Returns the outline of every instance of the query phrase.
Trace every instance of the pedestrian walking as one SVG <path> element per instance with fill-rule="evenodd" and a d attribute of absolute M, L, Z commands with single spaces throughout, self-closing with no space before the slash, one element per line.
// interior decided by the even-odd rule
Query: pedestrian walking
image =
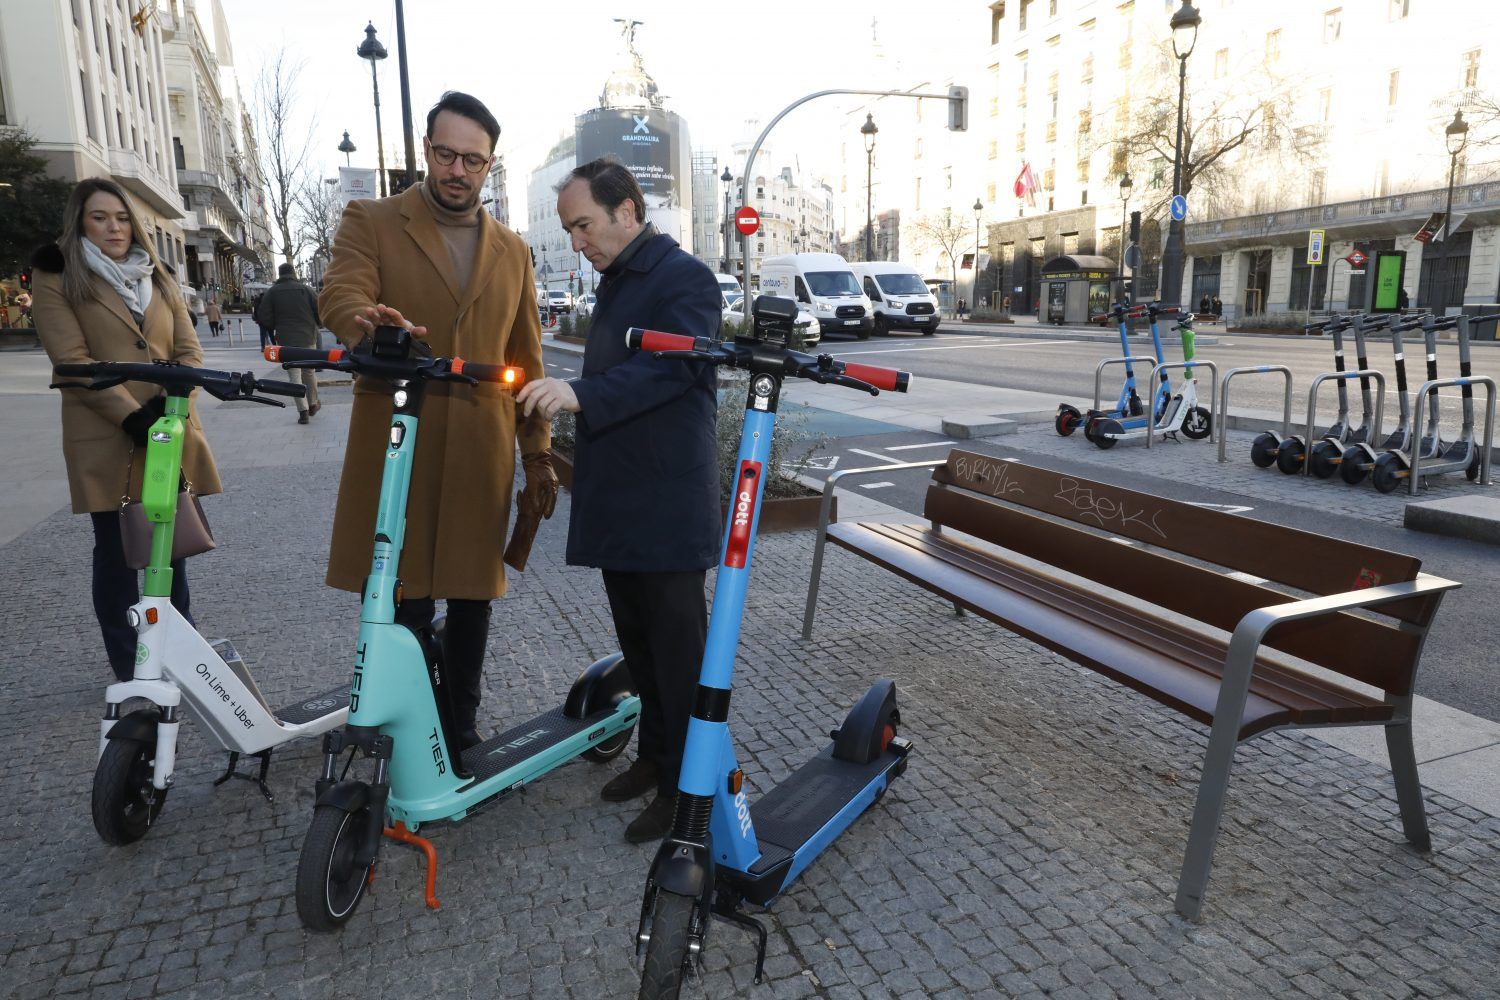
<path fill-rule="evenodd" d="M 276 340 L 273 331 L 257 321 L 261 349 L 263 352 L 266 347 L 276 345 Z M 264 297 L 264 293 L 252 297 L 252 319 L 258 311 L 261 302 Z"/>
<path fill-rule="evenodd" d="M 1409 297 L 1405 287 L 1398 288 L 1397 302 L 1398 310 L 1404 311 L 1409 308 Z"/>
<path fill-rule="evenodd" d="M 208 323 L 213 337 L 219 337 L 222 324 L 222 315 L 216 298 L 210 297 L 205 307 L 205 317 Z"/>
<path fill-rule="evenodd" d="M 575 252 L 581 252 L 601 275 L 580 377 L 570 381 L 547 378 L 524 386 L 517 399 L 524 411 L 549 418 L 560 409 L 576 413 L 575 470 L 566 562 L 601 569 L 617 638 L 643 706 L 635 762 L 600 791 L 606 801 L 625 801 L 655 791 L 655 797 L 626 828 L 625 839 L 635 844 L 660 839 L 671 827 L 687 730 L 707 634 L 705 572 L 717 561 L 721 517 L 715 433 L 717 403 L 714 366 L 689 361 L 660 359 L 625 348 L 625 330 L 633 326 L 710 339 L 719 333 L 722 295 L 713 272 L 646 221 L 642 190 L 629 169 L 611 157 L 577 166 L 558 187 L 557 211 Z"/>
<path fill-rule="evenodd" d="M 155 254 L 123 189 L 109 179 L 92 178 L 80 181 L 69 196 L 59 242 L 39 249 L 33 259 L 34 315 L 39 338 L 53 364 L 165 361 L 200 367 L 204 356 L 177 284 Z M 139 499 L 144 471 L 146 437 L 150 427 L 163 414 L 166 400 L 159 387 L 136 381 L 99 391 L 67 390 L 61 393 L 63 451 L 73 512 L 90 514 L 93 530 L 92 597 L 108 660 L 118 681 L 133 678 L 137 638 L 125 615 L 140 600 L 139 575 L 125 563 L 120 524 L 121 495 Z M 195 494 L 203 496 L 221 492 L 219 477 L 194 404 L 186 421 L 182 469 Z M 184 560 L 172 561 L 171 603 L 191 622 L 189 586 Z"/>
<path fill-rule="evenodd" d="M 297 278 L 293 265 L 284 262 L 278 269 L 279 278 L 262 296 L 255 309 L 255 321 L 261 326 L 263 346 L 267 329 L 277 344 L 288 347 L 317 348 L 319 321 L 317 297 L 308 286 Z M 307 424 L 321 409 L 314 369 L 292 369 L 288 371 L 292 380 L 301 382 L 306 388 L 306 396 L 296 400 L 299 424 Z"/>
<path fill-rule="evenodd" d="M 967 305 L 964 298 L 959 298 L 958 303 L 958 316 L 961 320 L 965 317 L 967 310 Z"/>
<path fill-rule="evenodd" d="M 480 187 L 493 163 L 500 125 L 479 99 L 450 91 L 428 112 L 424 151 L 427 179 L 389 198 L 355 200 L 345 210 L 317 306 L 326 326 L 349 348 L 379 325 L 405 326 L 429 344 L 436 355 L 524 368 L 528 382 L 544 377 L 533 278 L 527 244 L 479 207 Z M 542 417 L 518 421 L 518 408 L 500 387 L 480 384 L 451 394 L 438 384 L 425 397 L 413 465 L 401 570 L 405 596 L 397 609 L 397 622 L 421 629 L 432 623 L 436 599 L 447 599 L 447 623 L 443 638 L 443 687 L 448 690 L 455 753 L 481 742 L 476 725 L 492 601 L 507 591 L 504 557 L 518 442 L 526 481 L 520 506 L 550 514 L 559 487 L 549 459 L 550 424 Z M 393 411 L 390 384 L 361 377 L 354 387 L 348 442 L 333 526 L 327 584 L 360 594 L 371 562 L 380 484 Z"/>
<path fill-rule="evenodd" d="M 1198 310 L 1199 314 L 1211 315 L 1212 313 L 1210 296 L 1205 293 L 1200 299 Z"/>

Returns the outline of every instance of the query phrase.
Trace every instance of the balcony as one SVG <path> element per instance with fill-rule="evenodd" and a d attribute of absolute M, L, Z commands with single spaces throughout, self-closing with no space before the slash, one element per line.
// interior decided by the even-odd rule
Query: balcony
<path fill-rule="evenodd" d="M 179 219 L 184 214 L 176 191 L 171 188 L 170 178 L 164 177 L 150 167 L 143 155 L 132 149 L 113 147 L 109 149 L 109 168 L 112 176 L 131 192 L 146 201 L 154 211 L 169 219 Z"/>
<path fill-rule="evenodd" d="M 1444 210 L 1446 188 L 1279 211 L 1258 213 L 1235 218 L 1189 223 L 1186 227 L 1186 241 L 1195 248 L 1230 247 L 1258 244 L 1299 244 L 1305 242 L 1309 228 L 1327 229 L 1329 240 L 1410 237 L 1432 213 Z M 1470 229 L 1500 223 L 1500 181 L 1454 187 L 1452 211 L 1455 219 L 1461 219 Z"/>
<path fill-rule="evenodd" d="M 242 224 L 246 221 L 240 208 L 226 189 L 219 175 L 210 171 L 187 170 L 177 170 L 178 188 L 197 206 L 206 198 L 211 198 L 215 208 L 224 214 L 227 221 L 233 224 Z"/>

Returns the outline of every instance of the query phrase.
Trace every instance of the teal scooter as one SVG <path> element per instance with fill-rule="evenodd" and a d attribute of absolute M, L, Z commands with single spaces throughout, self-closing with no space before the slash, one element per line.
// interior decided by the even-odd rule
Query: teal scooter
<path fill-rule="evenodd" d="M 641 710 L 622 656 L 618 652 L 590 664 L 574 682 L 564 704 L 459 753 L 441 670 L 441 621 L 417 631 L 394 620 L 401 590 L 398 570 L 420 410 L 428 383 L 495 383 L 514 391 L 525 380 L 522 369 L 438 357 L 401 327 L 380 327 L 353 352 L 267 347 L 265 356 L 286 366 L 333 370 L 389 380 L 393 387 L 393 415 L 385 456 L 370 573 L 364 591 L 350 690 L 347 726 L 325 735 L 323 771 L 316 784 L 316 808 L 302 848 L 296 879 L 296 905 L 304 926 L 317 931 L 335 930 L 350 919 L 372 878 L 382 835 L 422 848 L 427 860 L 426 903 L 435 910 L 436 853 L 430 842 L 416 834 L 424 824 L 458 820 L 579 756 L 605 763 L 623 751 Z M 373 760 L 373 777 L 367 781 L 348 776 L 356 756 Z"/>

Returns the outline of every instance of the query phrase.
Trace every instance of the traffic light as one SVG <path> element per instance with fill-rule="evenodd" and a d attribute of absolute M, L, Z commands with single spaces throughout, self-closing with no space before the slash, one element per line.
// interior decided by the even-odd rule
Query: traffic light
<path fill-rule="evenodd" d="M 1132 244 L 1139 244 L 1141 235 L 1141 211 L 1132 211 L 1130 216 L 1129 242 Z"/>
<path fill-rule="evenodd" d="M 949 90 L 948 123 L 948 130 L 959 132 L 967 131 L 968 121 L 968 104 L 969 88 L 962 86 L 950 86 Z"/>

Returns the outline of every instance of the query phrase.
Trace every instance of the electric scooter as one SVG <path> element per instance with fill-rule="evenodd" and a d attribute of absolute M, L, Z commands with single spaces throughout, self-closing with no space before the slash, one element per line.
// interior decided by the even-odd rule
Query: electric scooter
<path fill-rule="evenodd" d="M 1423 478 L 1462 471 L 1471 482 L 1480 475 L 1481 455 L 1476 441 L 1470 348 L 1471 328 L 1474 323 L 1500 320 L 1500 314 L 1476 318 L 1462 317 L 1433 318 L 1423 324 L 1428 354 L 1428 382 L 1437 380 L 1436 355 L 1436 330 L 1458 327 L 1459 371 L 1458 383 L 1461 387 L 1463 420 L 1459 437 L 1449 445 L 1441 442 L 1438 430 L 1438 403 L 1436 391 L 1428 391 L 1431 437 L 1423 436 L 1418 474 Z M 1389 493 L 1411 478 L 1412 462 L 1409 452 L 1391 451 L 1379 456 L 1372 471 L 1372 482 L 1380 493 Z"/>
<path fill-rule="evenodd" d="M 1070 404 L 1060 404 L 1055 421 L 1055 430 L 1061 436 L 1069 436 L 1081 426 L 1087 428 L 1090 421 L 1102 417 L 1120 419 L 1139 416 L 1145 411 L 1137 390 L 1133 366 L 1126 362 L 1125 377 L 1116 406 L 1109 410 L 1090 409 L 1086 414 Z M 1146 315 L 1142 307 L 1133 307 L 1124 300 L 1113 305 L 1112 311 L 1117 323 L 1122 349 L 1122 357 L 1131 357 L 1128 320 Z"/>
<path fill-rule="evenodd" d="M 382 835 L 423 849 L 427 861 L 426 904 L 436 910 L 436 851 L 417 831 L 425 824 L 460 820 L 576 757 L 607 762 L 624 750 L 640 712 L 624 659 L 618 652 L 590 664 L 573 683 L 564 704 L 462 751 L 443 681 L 438 625 L 417 630 L 395 622 L 402 586 L 398 573 L 421 406 L 429 383 L 495 383 L 508 392 L 525 380 L 522 369 L 439 357 L 402 327 L 379 327 L 354 351 L 270 347 L 264 355 L 286 367 L 334 370 L 391 381 L 394 408 L 381 483 L 370 574 L 364 587 L 346 727 L 325 734 L 323 771 L 316 783 L 316 804 L 296 871 L 296 907 L 305 927 L 329 932 L 349 921 L 372 879 Z M 375 761 L 369 782 L 348 776 L 357 755 Z"/>
<path fill-rule="evenodd" d="M 344 722 L 349 699 L 345 685 L 273 710 L 235 647 L 228 639 L 206 640 L 171 603 L 171 554 L 178 502 L 184 434 L 191 392 L 198 387 L 224 402 L 246 401 L 285 406 L 263 394 L 298 397 L 306 393 L 302 385 L 254 378 L 251 373 L 226 372 L 164 362 L 140 363 L 97 362 L 58 365 L 54 372 L 61 378 L 89 378 L 89 382 L 59 382 L 52 387 L 103 390 L 132 380 L 162 386 L 166 392 L 165 413 L 148 429 L 142 505 L 153 532 L 142 600 L 130 608 L 126 617 L 138 636 L 133 680 L 108 685 L 92 794 L 92 816 L 97 833 L 107 844 L 124 845 L 140 840 L 156 822 L 174 780 L 180 707 L 185 701 L 203 727 L 229 752 L 228 770 L 214 784 L 249 775 L 235 771 L 241 754 L 261 760 L 257 785 L 268 800 L 274 800 L 266 782 L 273 749 L 292 740 L 322 733 Z M 121 716 L 121 706 L 130 698 L 146 699 L 152 705 Z"/>
<path fill-rule="evenodd" d="M 1365 445 L 1373 441 L 1379 429 L 1373 424 L 1370 378 L 1362 375 L 1360 382 L 1362 409 L 1361 424 L 1351 429 L 1341 442 L 1325 437 L 1313 446 L 1307 458 L 1308 472 L 1321 479 L 1328 479 L 1338 470 L 1345 452 L 1350 445 Z M 1393 317 L 1389 315 L 1361 315 L 1354 318 L 1352 325 L 1355 341 L 1357 372 L 1369 371 L 1365 334 L 1388 325 Z M 1382 382 L 1379 390 L 1383 404 L 1384 386 Z M 1377 414 L 1381 407 L 1376 406 Z"/>
<path fill-rule="evenodd" d="M 1198 405 L 1193 367 L 1196 353 L 1191 314 L 1183 312 L 1180 307 L 1168 307 L 1154 302 L 1147 305 L 1161 383 L 1153 396 L 1153 418 L 1149 426 L 1144 416 L 1121 421 L 1111 418 L 1097 418 L 1085 424 L 1085 437 L 1101 449 L 1111 448 L 1120 440 L 1149 433 L 1160 434 L 1175 440 L 1179 431 L 1192 440 L 1201 440 L 1211 435 L 1211 413 Z M 1159 322 L 1163 318 L 1173 320 L 1182 339 L 1185 367 L 1181 392 L 1173 393 L 1168 376 L 1161 369 L 1166 363 L 1159 330 Z"/>
<path fill-rule="evenodd" d="M 1287 458 L 1292 471 L 1296 471 L 1303 460 L 1307 443 L 1301 435 L 1292 435 L 1284 439 L 1274 430 L 1266 430 L 1257 435 L 1251 445 L 1251 460 L 1259 469 L 1279 465 L 1284 447 L 1295 453 Z M 1345 372 L 1341 333 L 1352 322 L 1346 317 L 1335 315 L 1325 320 L 1304 326 L 1303 333 L 1308 336 L 1316 332 L 1329 333 L 1334 337 L 1335 373 L 1322 373 L 1328 377 Z M 1338 385 L 1340 404 L 1340 415 L 1329 434 L 1341 432 L 1347 421 L 1347 389 L 1341 378 Z"/>
<path fill-rule="evenodd" d="M 754 336 L 728 343 L 633 328 L 626 333 L 627 345 L 662 356 L 747 369 L 751 374 L 728 527 L 716 582 L 707 644 L 687 736 L 673 826 L 654 859 L 646 885 L 636 939 L 637 954 L 645 950 L 641 998 L 676 998 L 693 957 L 700 959 L 713 915 L 757 935 L 756 982 L 763 978 L 766 940 L 764 927 L 740 909 L 743 901 L 767 906 L 904 771 L 913 744 L 896 734 L 900 719 L 893 681 L 877 680 L 850 711 L 829 745 L 752 806 L 727 723 L 732 675 L 750 572 L 782 381 L 791 377 L 868 391 L 906 391 L 911 377 L 905 372 L 814 357 L 785 348 L 796 318 L 796 304 L 792 300 L 760 295 L 754 306 Z"/>
<path fill-rule="evenodd" d="M 1344 452 L 1338 467 L 1340 478 L 1347 484 L 1356 485 L 1367 477 L 1381 454 L 1387 451 L 1405 451 L 1409 448 L 1412 431 L 1412 417 L 1406 373 L 1403 332 L 1420 328 L 1424 316 L 1402 316 L 1398 321 L 1390 324 L 1394 364 L 1396 375 L 1399 411 L 1398 425 L 1378 446 L 1369 441 L 1358 442 L 1349 446 Z"/>

